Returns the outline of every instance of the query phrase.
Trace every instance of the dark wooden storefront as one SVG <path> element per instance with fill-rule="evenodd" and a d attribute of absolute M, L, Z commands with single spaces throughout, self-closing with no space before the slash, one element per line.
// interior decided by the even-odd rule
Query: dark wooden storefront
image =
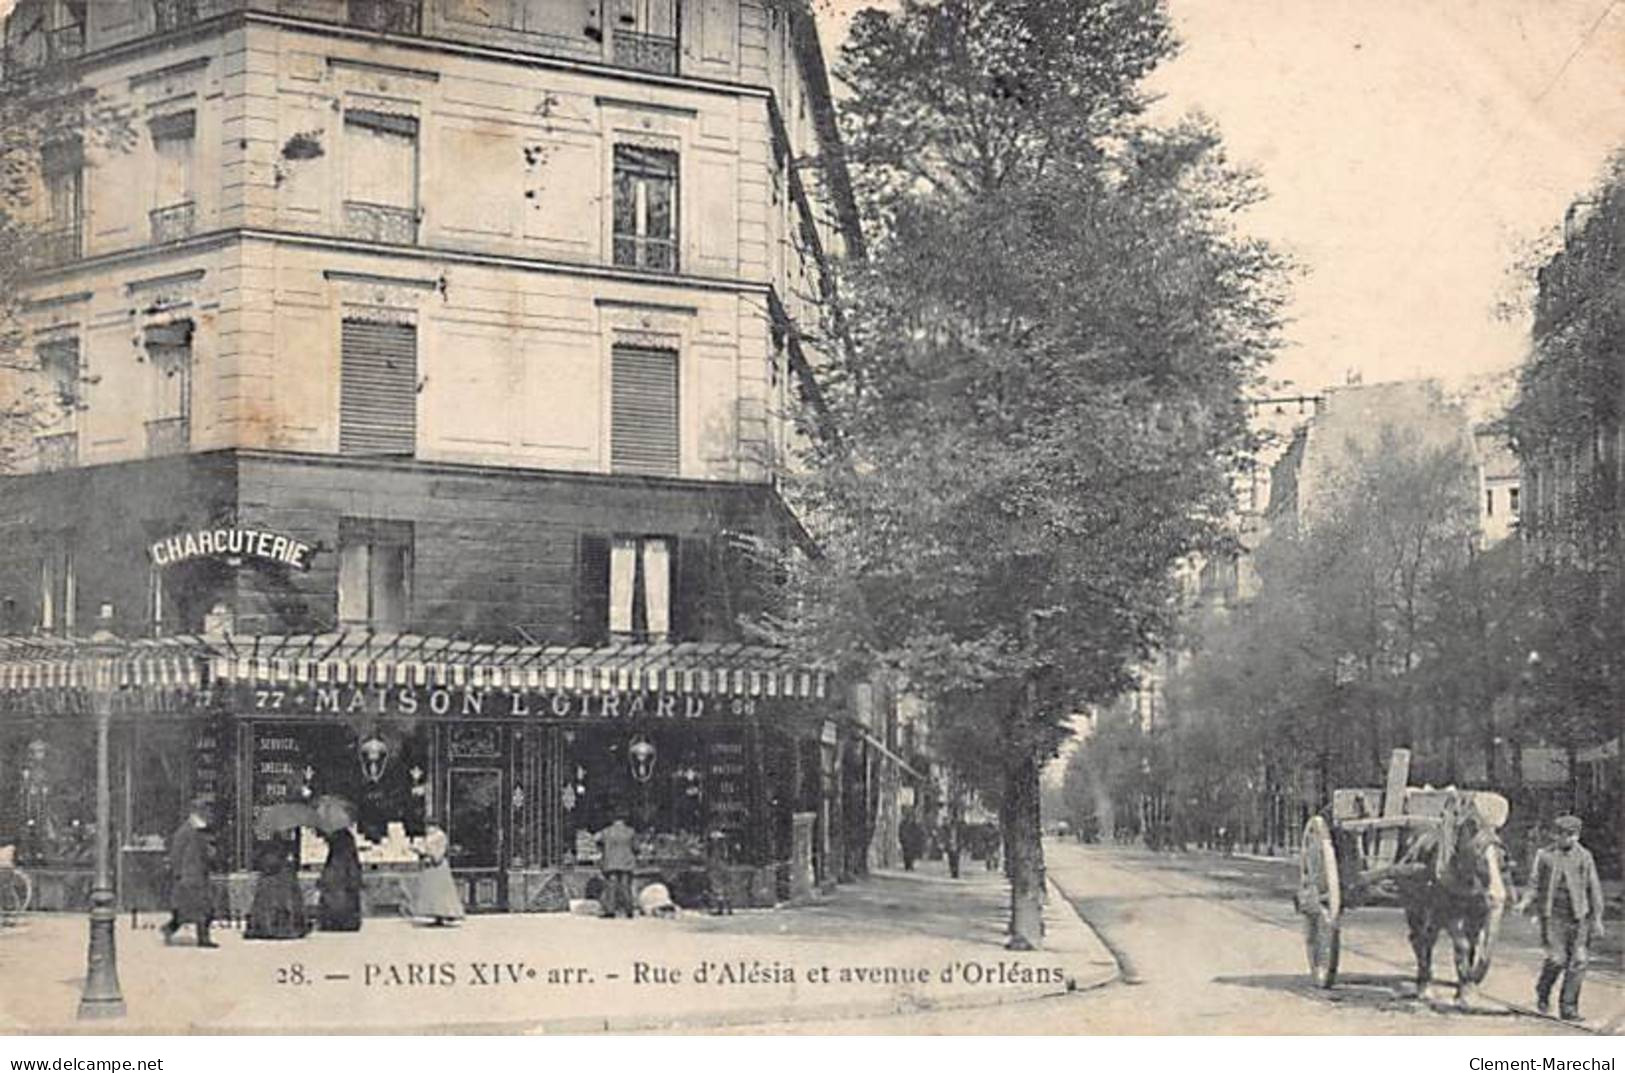
<path fill-rule="evenodd" d="M 432 820 L 446 830 L 465 900 L 474 911 L 558 910 L 589 893 L 597 873 L 595 834 L 621 811 L 640 832 L 644 877 L 689 886 L 719 850 L 736 876 L 739 903 L 770 904 L 806 889 L 816 876 L 797 874 L 797 816 L 806 819 L 810 874 L 831 875 L 841 809 L 832 765 L 835 704 L 821 674 L 785 667 L 774 650 L 706 644 L 569 649 L 455 645 L 441 638 L 270 638 L 236 648 L 192 638 L 183 683 L 126 687 L 117 697 L 113 722 L 115 828 L 122 905 L 140 910 L 160 905 L 166 839 L 194 797 L 213 802 L 224 914 L 246 906 L 258 840 L 253 817 L 267 805 L 336 793 L 356 804 L 372 908 L 385 912 L 416 865 L 412 845 Z M 83 764 L 94 731 L 87 696 L 69 686 L 33 682 L 28 689 L 0 689 L 0 766 L 26 772 L 16 801 L 0 802 L 0 843 L 17 843 L 24 866 L 45 879 L 45 908 L 77 907 L 88 892 L 92 771 Z M 320 840 L 305 832 L 294 847 L 308 873 L 320 866 Z M 431 660 L 376 658 L 387 652 L 437 656 Z M 163 642 L 177 652 L 189 641 Z"/>

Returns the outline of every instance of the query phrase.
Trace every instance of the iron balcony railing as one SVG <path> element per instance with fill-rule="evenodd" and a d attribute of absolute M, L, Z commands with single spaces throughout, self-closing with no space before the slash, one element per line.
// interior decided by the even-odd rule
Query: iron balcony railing
<path fill-rule="evenodd" d="M 153 0 L 156 32 L 163 33 L 173 31 L 189 26 L 198 21 L 199 15 L 199 0 Z"/>
<path fill-rule="evenodd" d="M 357 201 L 345 201 L 344 206 L 344 219 L 346 231 L 349 237 L 367 241 L 395 244 L 411 245 L 417 243 L 418 215 L 415 209 Z"/>
<path fill-rule="evenodd" d="M 72 431 L 39 436 L 35 439 L 38 469 L 42 471 L 53 471 L 72 467 L 76 465 L 78 460 L 78 434 Z"/>
<path fill-rule="evenodd" d="M 422 22 L 422 0 L 349 0 L 347 7 L 348 23 L 353 26 L 386 33 L 411 34 L 420 34 Z"/>
<path fill-rule="evenodd" d="M 184 453 L 190 448 L 189 419 L 185 417 L 161 418 L 145 422 L 147 450 L 148 457 L 156 457 Z"/>
<path fill-rule="evenodd" d="M 36 253 L 38 262 L 45 266 L 57 266 L 77 260 L 83 255 L 83 230 L 82 221 L 76 221 L 68 226 L 49 229 L 42 232 L 37 236 Z"/>
<path fill-rule="evenodd" d="M 678 269 L 678 257 L 677 244 L 675 238 L 616 234 L 614 238 L 614 264 L 618 266 L 643 268 L 655 271 L 675 273 Z"/>
<path fill-rule="evenodd" d="M 149 214 L 152 240 L 155 244 L 171 242 L 188 237 L 195 233 L 195 202 L 189 200 L 152 210 Z"/>
<path fill-rule="evenodd" d="M 678 40 L 674 37 L 616 29 L 613 34 L 613 63 L 618 66 L 653 73 L 675 75 L 678 71 Z"/>

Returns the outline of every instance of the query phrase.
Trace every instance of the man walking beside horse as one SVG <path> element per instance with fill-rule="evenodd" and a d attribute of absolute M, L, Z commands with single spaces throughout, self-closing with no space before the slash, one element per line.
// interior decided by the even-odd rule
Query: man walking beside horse
<path fill-rule="evenodd" d="M 1590 938 L 1603 936 L 1604 901 L 1596 866 L 1590 851 L 1578 843 L 1583 821 L 1567 814 L 1555 820 L 1556 840 L 1536 854 L 1532 881 L 1518 907 L 1527 913 L 1532 908 L 1540 920 L 1545 959 L 1536 986 L 1536 1004 L 1541 1013 L 1549 1013 L 1551 992 L 1561 975 L 1562 979 L 1559 1008 L 1562 1020 L 1579 1021 L 1579 996 L 1587 963 Z"/>

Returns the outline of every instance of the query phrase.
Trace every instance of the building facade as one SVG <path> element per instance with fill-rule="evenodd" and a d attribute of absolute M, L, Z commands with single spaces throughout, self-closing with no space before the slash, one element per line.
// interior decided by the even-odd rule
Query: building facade
<path fill-rule="evenodd" d="M 867 828 L 842 780 L 869 780 L 876 755 L 836 688 L 750 639 L 780 556 L 811 550 L 777 493 L 797 391 L 813 390 L 817 357 L 800 342 L 828 291 L 830 263 L 860 244 L 811 15 L 779 0 L 135 0 L 94 4 L 21 0 L 6 26 L 13 63 L 69 63 L 81 85 L 126 113 L 134 135 L 112 145 L 84 135 L 42 147 L 44 260 L 23 311 L 38 384 L 61 403 L 37 432 L 31 473 L 9 477 L 0 515 L 0 629 L 20 640 L 0 761 L 10 832 L 37 869 L 61 871 L 60 901 L 75 902 L 89 795 L 73 691 L 51 693 L 52 642 L 106 626 L 123 638 L 172 639 L 156 689 L 137 672 L 121 708 L 118 836 L 133 876 L 196 795 L 215 801 L 223 873 L 243 873 L 265 837 L 253 821 L 271 804 L 333 793 L 357 803 L 365 862 L 384 875 L 431 820 L 447 827 L 465 896 L 476 909 L 558 908 L 580 893 L 596 855 L 591 834 L 621 810 L 644 835 L 651 875 L 721 850 L 740 870 L 741 898 L 763 902 L 847 871 L 843 844 Z"/>

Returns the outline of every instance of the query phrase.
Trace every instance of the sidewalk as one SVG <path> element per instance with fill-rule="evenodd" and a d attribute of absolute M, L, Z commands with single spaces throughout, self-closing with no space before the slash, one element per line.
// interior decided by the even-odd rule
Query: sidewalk
<path fill-rule="evenodd" d="M 1046 911 L 1047 949 L 1029 954 L 1003 950 L 1007 889 L 1002 877 L 977 871 L 951 881 L 938 865 L 916 873 L 885 872 L 845 886 L 809 905 L 716 917 L 688 913 L 677 919 L 604 920 L 559 914 L 479 916 L 451 929 L 418 927 L 399 919 L 368 919 L 360 934 L 318 933 L 292 942 L 247 942 L 235 931 L 218 931 L 220 950 L 200 949 L 162 946 L 153 915 L 132 930 L 127 914 L 118 921 L 119 971 L 129 1016 L 103 1025 L 73 1021 L 85 963 L 87 924 L 84 915 L 38 914 L 0 933 L 0 1031 L 202 1032 L 206 1033 L 563 1032 L 622 1031 L 846 1018 L 1013 1002 L 1105 984 L 1116 978 L 1117 966 L 1106 948 L 1057 893 Z"/>

